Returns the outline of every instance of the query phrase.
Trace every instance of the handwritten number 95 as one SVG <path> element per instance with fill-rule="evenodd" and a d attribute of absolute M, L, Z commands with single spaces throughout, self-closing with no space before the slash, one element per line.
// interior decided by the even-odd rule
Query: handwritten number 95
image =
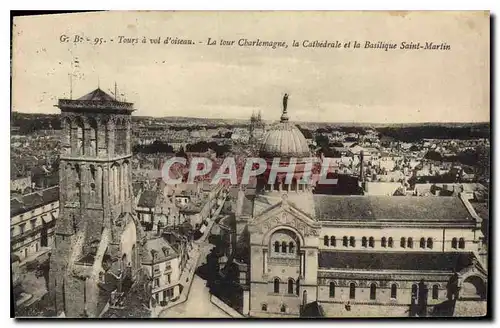
<path fill-rule="evenodd" d="M 102 38 L 94 38 L 94 45 L 101 45 L 104 41 L 104 39 Z"/>

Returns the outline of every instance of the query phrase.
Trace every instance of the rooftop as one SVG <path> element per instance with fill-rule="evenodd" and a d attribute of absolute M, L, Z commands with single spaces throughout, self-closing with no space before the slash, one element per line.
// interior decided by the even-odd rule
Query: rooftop
<path fill-rule="evenodd" d="M 164 237 L 158 237 L 158 238 L 147 240 L 146 245 L 147 250 L 143 252 L 142 257 L 142 263 L 151 265 L 154 263 L 158 263 L 166 261 L 172 259 L 178 255 L 176 251 L 172 247 Z M 156 258 L 154 257 L 156 254 Z"/>
<path fill-rule="evenodd" d="M 459 197 L 427 197 L 405 196 L 360 196 L 356 195 L 346 196 L 322 195 L 314 195 L 315 209 L 317 219 L 325 221 L 349 221 L 356 220 L 369 222 L 382 221 L 427 222 L 472 222 L 471 215 L 462 201 Z"/>
<path fill-rule="evenodd" d="M 473 263 L 474 254 L 462 252 L 364 252 L 342 251 L 320 251 L 318 259 L 318 264 L 320 269 L 340 269 L 363 270 L 385 270 L 408 271 L 438 271 L 457 272 L 469 266 Z"/>
<path fill-rule="evenodd" d="M 157 191 L 149 190 L 145 190 L 141 195 L 137 205 L 139 207 L 143 207 L 152 208 L 156 207 L 157 200 L 158 196 L 158 192 Z"/>
<path fill-rule="evenodd" d="M 21 214 L 42 206 L 55 202 L 59 200 L 59 186 L 54 186 L 49 188 L 22 196 L 17 198 L 11 199 L 11 217 L 16 215 Z"/>
<path fill-rule="evenodd" d="M 60 99 L 57 106 L 62 110 L 68 109 L 71 110 L 106 110 L 114 112 L 118 111 L 123 112 L 130 112 L 134 111 L 133 104 L 131 103 L 119 101 L 99 88 L 75 100 L 71 99 Z"/>

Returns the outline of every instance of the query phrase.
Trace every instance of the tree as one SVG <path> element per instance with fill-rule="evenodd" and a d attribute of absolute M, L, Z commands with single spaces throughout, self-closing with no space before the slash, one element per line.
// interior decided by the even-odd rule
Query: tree
<path fill-rule="evenodd" d="M 323 135 L 320 134 L 316 135 L 315 139 L 317 146 L 322 147 L 328 147 L 329 141 L 328 137 L 327 137 Z"/>
<path fill-rule="evenodd" d="M 413 145 L 408 149 L 413 152 L 415 151 L 419 151 L 420 149 L 417 145 Z"/>
<path fill-rule="evenodd" d="M 425 154 L 424 158 L 427 159 L 435 161 L 442 161 L 442 156 L 439 152 L 431 150 Z"/>
<path fill-rule="evenodd" d="M 184 147 L 181 146 L 179 150 L 175 155 L 177 157 L 183 157 L 187 159 L 187 155 L 184 150 Z"/>

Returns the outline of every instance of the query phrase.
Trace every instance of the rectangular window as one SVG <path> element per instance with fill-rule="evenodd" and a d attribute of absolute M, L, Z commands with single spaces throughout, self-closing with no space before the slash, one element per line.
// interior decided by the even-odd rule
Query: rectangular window
<path fill-rule="evenodd" d="M 25 228 L 26 224 L 24 223 L 23 223 L 19 225 L 20 229 L 20 234 L 23 234 L 25 232 Z"/>
<path fill-rule="evenodd" d="M 31 229 L 35 229 L 36 225 L 36 219 L 32 219 L 30 222 L 31 226 Z"/>
<path fill-rule="evenodd" d="M 171 282 L 171 274 L 167 274 L 167 283 L 170 284 Z"/>
<path fill-rule="evenodd" d="M 159 278 L 156 278 L 155 281 L 155 287 L 159 287 L 160 285 L 160 283 Z"/>

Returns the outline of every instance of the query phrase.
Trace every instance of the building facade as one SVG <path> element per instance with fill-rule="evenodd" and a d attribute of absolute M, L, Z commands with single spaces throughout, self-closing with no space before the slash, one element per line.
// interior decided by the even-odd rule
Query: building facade
<path fill-rule="evenodd" d="M 164 306 L 170 301 L 178 297 L 181 291 L 180 276 L 183 269 L 182 262 L 182 252 L 177 252 L 163 236 L 157 238 L 148 240 L 146 247 L 147 251 L 143 253 L 141 261 L 144 268 L 152 280 L 151 293 L 157 305 Z"/>
<path fill-rule="evenodd" d="M 55 186 L 44 190 L 11 199 L 11 255 L 18 255 L 20 262 L 30 258 L 36 258 L 37 254 L 50 250 L 54 242 L 54 233 L 56 221 L 59 215 L 59 186 Z"/>
<path fill-rule="evenodd" d="M 250 317 L 298 317 L 312 304 L 318 304 L 326 317 L 421 316 L 453 313 L 460 302 L 472 302 L 485 308 L 487 273 L 478 256 L 482 243 L 481 221 L 465 196 L 453 197 L 371 196 L 338 196 L 313 194 L 314 184 L 299 182 L 310 155 L 306 140 L 295 126 L 288 122 L 288 116 L 285 109 L 280 122 L 265 136 L 259 154 L 271 164 L 273 158 L 279 157 L 281 166 L 287 166 L 291 158 L 298 159 L 291 181 L 278 174 L 275 182 L 267 182 L 267 171 L 258 182 L 255 195 L 239 194 L 235 218 L 236 248 L 248 254 L 242 257 L 248 266 L 247 277 L 243 280 L 243 312 Z"/>

